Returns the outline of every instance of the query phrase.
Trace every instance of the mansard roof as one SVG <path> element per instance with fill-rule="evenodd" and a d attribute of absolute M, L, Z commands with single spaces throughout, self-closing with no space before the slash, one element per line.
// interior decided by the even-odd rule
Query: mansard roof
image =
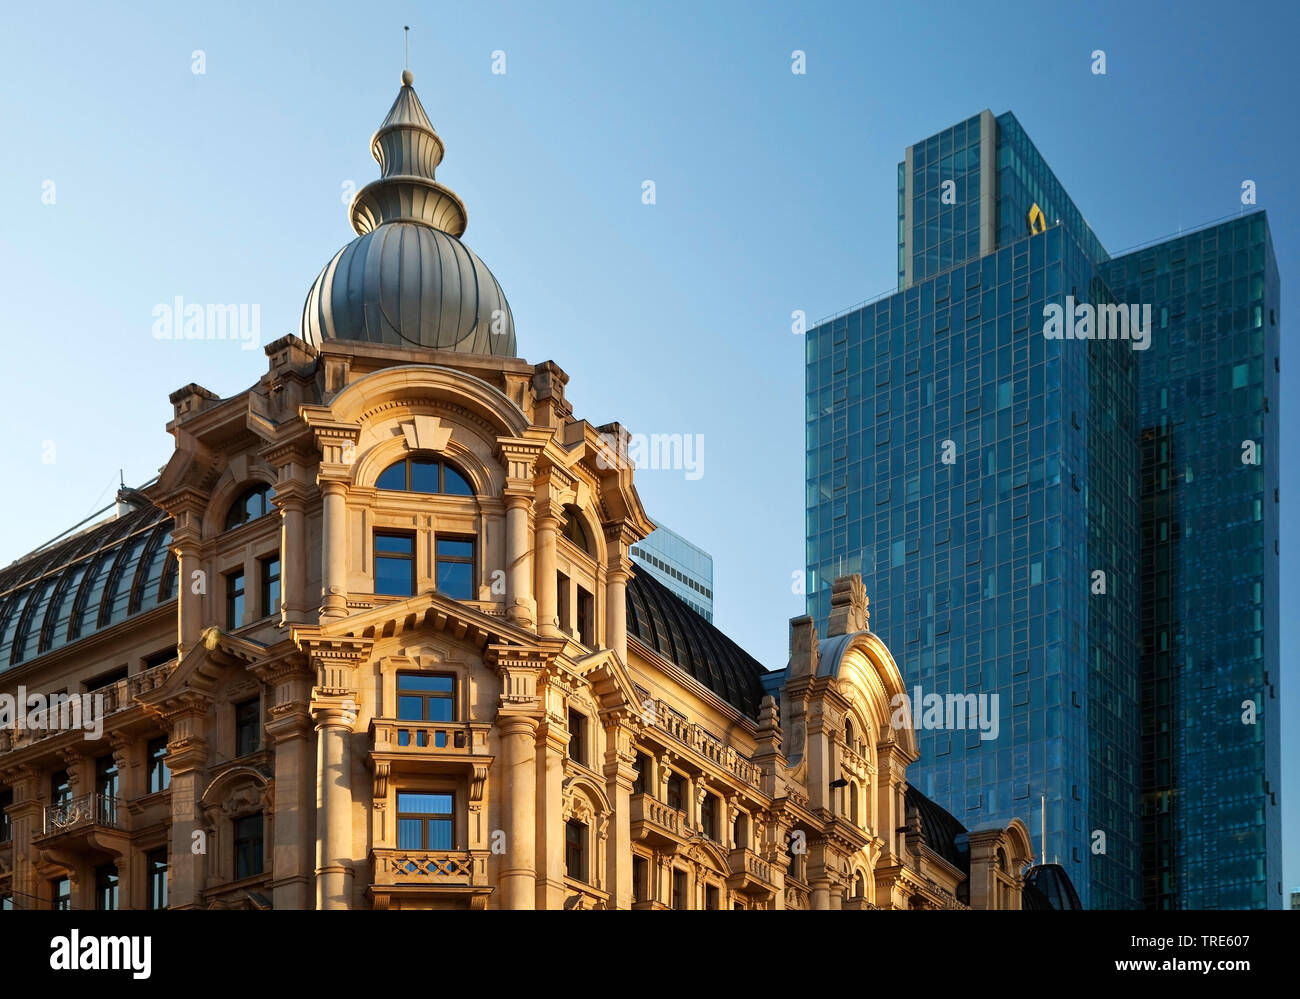
<path fill-rule="evenodd" d="M 123 512 L 72 535 L 43 546 L 0 571 L 0 673 L 174 599 L 176 591 L 176 560 L 169 550 L 172 521 L 166 513 L 131 492 L 131 503 Z"/>
<path fill-rule="evenodd" d="M 659 653 L 738 709 L 756 719 L 764 692 L 762 678 L 769 672 L 755 659 L 646 571 L 632 575 L 627 586 L 627 632 Z"/>

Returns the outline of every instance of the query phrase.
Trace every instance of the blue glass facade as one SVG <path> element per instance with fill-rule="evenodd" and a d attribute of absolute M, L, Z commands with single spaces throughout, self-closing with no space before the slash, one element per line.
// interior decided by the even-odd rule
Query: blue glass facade
<path fill-rule="evenodd" d="M 1045 305 L 1155 303 L 1152 326 L 1169 322 L 1177 278 L 1153 265 L 1111 259 L 1012 115 L 981 114 L 910 148 L 899 170 L 899 292 L 813 327 L 806 341 L 809 613 L 825 628 L 833 577 L 861 571 L 872 602 L 872 626 L 890 646 L 908 684 L 927 694 L 996 696 L 999 723 L 992 739 L 975 730 L 921 726 L 915 778 L 921 790 L 972 828 L 1018 815 L 1030 827 L 1037 848 L 1046 801 L 1046 860 L 1062 863 L 1090 908 L 1128 908 L 1150 903 L 1151 828 L 1168 828 L 1167 845 L 1191 878 L 1207 884 L 1207 868 L 1237 870 L 1226 858 L 1235 833 L 1213 818 L 1214 794 L 1200 795 L 1204 809 L 1145 819 L 1157 766 L 1143 754 L 1155 742 L 1154 691 L 1142 642 L 1205 643 L 1204 626 L 1154 635 L 1152 586 L 1176 585 L 1172 573 L 1161 583 L 1141 557 L 1148 534 L 1150 415 L 1138 379 L 1158 387 L 1175 357 L 1122 340 L 1053 340 L 1043 336 Z M 1206 697 L 1266 698 L 1276 681 L 1263 635 L 1238 633 L 1276 605 L 1276 568 L 1261 553 L 1239 569 L 1260 574 L 1256 605 L 1223 602 L 1216 617 L 1202 617 L 1195 602 L 1184 609 L 1183 621 L 1219 621 L 1224 646 L 1205 670 L 1236 671 L 1239 687 L 1206 688 Z M 1169 774 L 1195 774 L 1225 753 L 1194 726 L 1179 726 L 1175 711 L 1209 709 L 1185 698 L 1168 702 Z M 1223 432 L 1277 441 L 1264 404 L 1250 394 L 1277 352 L 1262 341 L 1254 360 L 1223 375 L 1258 421 Z M 1258 491 L 1214 493 L 1204 517 L 1244 514 L 1277 483 L 1264 465 Z M 1265 819 L 1247 808 L 1269 782 L 1257 769 L 1225 779 L 1242 797 L 1241 822 L 1259 829 Z M 1256 270 L 1235 269 L 1232 290 L 1231 320 L 1254 320 Z M 1186 892 L 1186 882 L 1169 890 L 1174 906 L 1229 904 Z M 1044 212 L 1047 230 L 1030 236 L 1026 216 L 1034 203 Z M 1190 860 L 1213 837 L 1224 851 L 1204 864 Z M 1240 548 L 1245 524 L 1215 551 L 1221 560 Z M 1276 512 L 1261 511 L 1264 544 L 1276 538 Z M 1259 833 L 1264 868 L 1278 849 L 1276 836 Z M 1214 364 L 1254 346 L 1233 340 Z M 1260 642 L 1258 669 L 1244 663 Z M 1264 266 L 1263 287 L 1277 289 Z M 1247 468 L 1240 486 L 1255 486 Z"/>
<path fill-rule="evenodd" d="M 1265 214 L 1258 212 L 1114 259 L 1105 269 L 1112 286 L 1129 301 L 1153 302 L 1154 343 L 1141 362 L 1140 407 L 1143 459 L 1142 522 L 1143 845 L 1144 897 L 1149 908 L 1282 908 L 1281 860 L 1278 603 L 1279 280 Z"/>

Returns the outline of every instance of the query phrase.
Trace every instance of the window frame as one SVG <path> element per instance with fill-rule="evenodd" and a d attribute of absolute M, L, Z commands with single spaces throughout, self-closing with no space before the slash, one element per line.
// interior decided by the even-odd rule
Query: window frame
<path fill-rule="evenodd" d="M 457 805 L 458 795 L 455 790 L 403 787 L 397 789 L 394 831 L 398 850 L 439 853 L 459 851 L 460 835 L 457 820 Z M 404 795 L 442 796 L 448 799 L 449 803 L 447 812 L 427 812 L 403 811 L 402 799 Z M 404 819 L 409 821 L 418 819 L 421 823 L 420 830 L 421 846 L 405 846 L 401 845 L 402 823 Z M 446 847 L 431 847 L 430 822 L 445 822 L 450 831 L 450 845 Z"/>
<path fill-rule="evenodd" d="M 440 673 L 399 670 L 395 678 L 395 701 L 398 720 L 450 724 L 459 721 L 457 675 L 449 673 Z M 450 680 L 450 692 L 403 687 L 403 679 L 415 679 Z M 417 718 L 403 716 L 401 700 L 405 697 L 421 699 L 421 715 Z M 447 702 L 450 709 L 450 717 L 445 719 L 430 716 L 430 702 L 437 703 Z"/>
<path fill-rule="evenodd" d="M 376 528 L 372 535 L 372 587 L 376 596 L 411 597 L 417 592 L 417 535 L 412 531 Z M 409 592 L 397 593 L 381 591 L 379 587 L 380 580 L 379 567 L 381 560 L 392 562 L 407 562 L 409 566 Z M 410 554 L 387 552 L 381 552 L 379 542 L 381 538 L 406 541 L 410 546 Z"/>
<path fill-rule="evenodd" d="M 256 521 L 273 513 L 276 509 L 272 501 L 275 495 L 274 485 L 263 482 L 258 482 L 242 490 L 228 507 L 223 523 L 223 533 Z M 252 516 L 248 515 L 248 503 L 254 496 L 261 500 L 262 512 Z M 241 518 L 238 522 L 232 523 L 236 510 L 240 510 Z"/>
<path fill-rule="evenodd" d="M 242 627 L 247 613 L 247 583 L 244 568 L 240 566 L 223 574 L 225 593 L 226 622 L 227 630 L 233 632 Z"/>
<path fill-rule="evenodd" d="M 146 758 L 148 767 L 147 778 L 148 794 L 160 793 L 169 789 L 170 785 L 171 772 L 166 760 L 168 753 L 168 737 L 164 735 L 147 740 L 146 746 Z"/>
<path fill-rule="evenodd" d="M 265 813 L 261 811 L 233 819 L 231 829 L 234 880 L 239 881 L 265 874 Z M 242 873 L 241 864 L 246 860 L 255 864 L 255 868 Z M 251 855 L 246 851 L 255 846 L 256 852 Z M 255 825 L 255 833 L 251 832 L 253 822 Z"/>
<path fill-rule="evenodd" d="M 412 452 L 386 466 L 376 477 L 374 487 L 377 491 L 414 493 L 420 495 L 439 495 L 466 498 L 475 498 L 476 494 L 472 480 L 457 463 L 437 454 L 429 452 Z M 418 490 L 413 487 L 414 476 L 413 468 L 416 463 L 427 465 L 437 466 L 437 482 L 435 491 Z M 380 481 L 399 465 L 403 466 L 403 478 L 404 484 L 401 488 L 380 485 Z M 464 483 L 467 492 L 452 492 L 447 490 L 446 483 L 448 469 Z"/>
<path fill-rule="evenodd" d="M 566 876 L 581 883 L 589 884 L 588 858 L 589 848 L 589 826 L 577 818 L 569 818 L 565 824 L 565 838 L 564 843 Z"/>
<path fill-rule="evenodd" d="M 437 534 L 434 539 L 434 587 L 437 592 L 452 599 L 461 600 L 475 600 L 477 593 L 477 576 L 478 537 L 471 535 L 449 534 Z M 442 588 L 441 576 L 443 564 L 451 566 L 468 565 L 469 573 L 468 593 L 464 596 L 448 592 Z M 468 556 L 458 555 L 443 555 L 441 549 L 443 542 L 468 544 L 470 549 Z"/>
<path fill-rule="evenodd" d="M 232 706 L 234 714 L 235 758 L 240 758 L 260 751 L 262 747 L 262 714 L 260 694 L 236 703 Z M 243 737 L 250 730 L 253 738 L 252 748 L 244 749 Z M 251 707 L 252 717 L 241 717 L 241 713 L 248 711 Z"/>
<path fill-rule="evenodd" d="M 281 583 L 283 570 L 279 551 L 258 559 L 259 575 L 259 618 L 264 620 L 280 612 L 282 601 L 282 592 Z M 272 585 L 275 590 L 274 601 L 271 597 Z M 275 569 L 274 574 L 270 571 L 273 565 Z"/>

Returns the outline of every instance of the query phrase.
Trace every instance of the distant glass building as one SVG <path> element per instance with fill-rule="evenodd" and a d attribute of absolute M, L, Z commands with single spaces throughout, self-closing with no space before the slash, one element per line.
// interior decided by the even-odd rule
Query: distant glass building
<path fill-rule="evenodd" d="M 711 555 L 656 521 L 656 529 L 631 549 L 631 558 L 667 587 L 676 596 L 709 621 L 713 620 L 713 565 Z"/>
<path fill-rule="evenodd" d="M 1046 848 L 1040 862 L 1062 864 L 1089 908 L 1263 905 L 1265 886 L 1277 882 L 1277 733 L 1271 715 L 1248 731 L 1241 725 L 1242 701 L 1255 697 L 1262 716 L 1274 711 L 1276 640 L 1248 628 L 1277 617 L 1276 468 L 1276 331 L 1252 341 L 1250 324 L 1276 314 L 1277 283 L 1263 212 L 1191 237 L 1244 254 L 1210 268 L 1169 243 L 1112 260 L 1014 117 L 983 112 L 909 148 L 899 168 L 899 291 L 816 325 L 806 338 L 809 613 L 824 627 L 833 577 L 861 570 L 872 602 L 872 624 L 922 694 L 997 696 L 997 738 L 971 728 L 920 727 L 918 786 L 968 826 L 1018 814 L 1038 837 L 1046 799 Z M 1223 436 L 1265 442 L 1263 464 L 1181 486 L 1177 516 L 1218 517 L 1205 545 L 1159 549 L 1150 482 L 1162 483 L 1151 433 L 1198 434 L 1181 409 L 1203 362 L 1196 399 L 1221 398 Z M 1152 303 L 1152 348 L 1142 352 L 1133 341 L 1046 339 L 1045 306 Z M 1170 324 L 1185 321 L 1193 295 L 1213 346 L 1193 362 Z M 1184 670 L 1182 648 L 1214 649 L 1191 690 L 1158 670 Z M 1259 837 L 1258 853 L 1237 865 L 1225 852 L 1247 826 Z M 1237 709 L 1179 725 L 1213 696 Z M 1200 783 L 1212 759 L 1235 775 Z M 1209 887 L 1217 878 L 1250 884 L 1242 891 Z M 1183 568 L 1197 574 L 1198 587 L 1180 591 Z M 1176 368 L 1182 391 L 1160 395 Z M 1167 857 L 1167 880 L 1152 864 Z"/>

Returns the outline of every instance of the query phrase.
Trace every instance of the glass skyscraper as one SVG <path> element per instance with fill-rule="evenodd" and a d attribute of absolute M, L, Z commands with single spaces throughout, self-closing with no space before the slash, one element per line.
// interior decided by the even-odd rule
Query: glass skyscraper
<path fill-rule="evenodd" d="M 656 577 L 676 596 L 710 622 L 713 618 L 713 563 L 711 555 L 656 521 L 654 530 L 631 549 L 631 558 L 638 566 Z"/>
<path fill-rule="evenodd" d="M 1207 270 L 1202 255 L 1151 248 L 1113 261 L 1014 117 L 983 112 L 909 148 L 899 168 L 899 292 L 818 324 L 807 337 L 807 448 L 809 611 L 824 627 L 833 577 L 860 570 L 872 602 L 872 626 L 890 646 L 909 685 L 926 694 L 996 697 L 997 733 L 919 725 L 919 788 L 972 828 L 1001 817 L 1024 818 L 1038 840 L 1046 805 L 1045 860 L 1062 862 L 1089 907 L 1236 905 L 1280 877 L 1277 836 L 1267 832 L 1267 800 L 1277 792 L 1276 701 L 1260 701 L 1260 722 L 1246 732 L 1240 703 L 1276 684 L 1276 629 L 1270 671 L 1265 633 L 1242 630 L 1277 616 L 1276 510 L 1263 500 L 1276 481 L 1276 380 L 1266 385 L 1277 334 L 1252 341 L 1248 324 L 1276 307 L 1277 283 L 1262 212 L 1233 223 L 1259 235 L 1230 266 L 1230 289 L 1221 263 Z M 1268 442 L 1260 462 L 1228 481 L 1212 474 L 1182 492 L 1152 471 L 1154 456 L 1211 447 L 1180 408 L 1202 363 L 1208 366 L 1195 391 L 1226 398 L 1223 433 Z M 1045 306 L 1152 304 L 1151 347 L 1143 352 L 1134 340 L 1050 339 L 1044 335 Z M 1228 860 L 1239 831 L 1214 810 L 1239 793 L 1241 824 L 1259 834 L 1259 865 Z M 1157 505 L 1168 519 L 1224 516 L 1239 528 L 1185 526 L 1216 535 L 1211 545 L 1177 547 L 1185 529 L 1154 524 Z M 1218 352 L 1171 346 L 1195 295 Z M 1219 773 L 1220 792 L 1189 785 L 1205 767 L 1255 759 L 1262 761 L 1237 783 Z M 1236 699 L 1235 732 L 1216 715 L 1188 725 L 1184 710 L 1212 710 L 1203 698 Z M 1255 880 L 1247 893 L 1196 894 L 1189 887 L 1238 878 L 1248 865 Z M 1182 648 L 1214 646 L 1190 694 Z M 1177 572 L 1201 572 L 1213 562 L 1203 590 L 1178 591 Z M 1159 395 L 1175 367 L 1183 388 L 1176 398 Z M 1208 371 L 1237 357 L 1217 382 Z M 1203 617 L 1199 601 L 1217 601 L 1213 616 Z M 1170 449 L 1153 448 L 1153 434 L 1169 437 Z M 1163 856 L 1169 869 L 1163 881 L 1152 864 Z"/>

